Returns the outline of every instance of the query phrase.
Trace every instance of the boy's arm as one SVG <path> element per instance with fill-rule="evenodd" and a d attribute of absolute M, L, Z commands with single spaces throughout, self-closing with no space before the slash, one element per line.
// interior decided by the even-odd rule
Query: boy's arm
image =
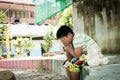
<path fill-rule="evenodd" d="M 68 51 L 66 47 L 63 47 L 64 50 L 67 58 L 70 59 L 74 58 L 73 57 L 69 51 Z"/>
<path fill-rule="evenodd" d="M 78 47 L 73 49 L 74 48 L 70 45 L 65 47 L 67 48 L 66 49 L 73 57 L 78 58 L 82 55 L 82 47 Z"/>
<path fill-rule="evenodd" d="M 68 59 L 72 59 L 73 57 L 70 53 L 70 51 L 69 53 L 66 49 L 66 56 Z"/>

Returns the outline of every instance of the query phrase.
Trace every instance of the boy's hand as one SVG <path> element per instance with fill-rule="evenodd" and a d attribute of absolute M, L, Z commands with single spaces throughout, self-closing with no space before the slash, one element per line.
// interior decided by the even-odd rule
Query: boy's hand
<path fill-rule="evenodd" d="M 67 42 L 62 42 L 65 47 L 69 46 L 70 44 Z"/>
<path fill-rule="evenodd" d="M 65 47 L 69 45 L 70 43 L 67 39 L 66 37 L 62 37 L 64 38 L 60 38 L 60 40 Z"/>

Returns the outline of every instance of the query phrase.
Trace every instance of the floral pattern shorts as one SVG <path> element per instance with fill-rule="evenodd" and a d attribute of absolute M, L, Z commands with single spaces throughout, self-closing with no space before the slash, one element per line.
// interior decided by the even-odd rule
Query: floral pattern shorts
<path fill-rule="evenodd" d="M 76 65 L 75 63 L 72 63 L 72 59 L 67 59 L 64 63 L 64 65 L 63 63 L 64 67 L 68 69 L 69 71 L 74 72 L 80 72 L 80 67 L 85 65 L 86 63 L 85 55 L 83 55 L 78 59 L 83 61 L 84 62 L 80 65 Z"/>

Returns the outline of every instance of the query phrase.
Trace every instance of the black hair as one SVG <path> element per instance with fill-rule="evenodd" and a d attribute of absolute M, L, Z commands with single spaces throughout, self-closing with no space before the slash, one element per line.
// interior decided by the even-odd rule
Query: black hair
<path fill-rule="evenodd" d="M 57 37 L 57 39 L 59 39 L 64 36 L 67 36 L 68 34 L 69 33 L 74 34 L 74 33 L 71 28 L 65 25 L 61 26 L 58 30 L 56 35 Z"/>

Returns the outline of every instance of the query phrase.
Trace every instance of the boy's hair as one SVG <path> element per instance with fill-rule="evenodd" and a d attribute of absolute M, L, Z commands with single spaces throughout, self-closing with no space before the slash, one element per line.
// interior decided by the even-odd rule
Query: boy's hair
<path fill-rule="evenodd" d="M 64 36 L 67 36 L 68 34 L 69 33 L 74 34 L 74 33 L 71 28 L 65 25 L 61 26 L 58 30 L 56 35 L 57 37 L 57 39 L 59 39 Z"/>

